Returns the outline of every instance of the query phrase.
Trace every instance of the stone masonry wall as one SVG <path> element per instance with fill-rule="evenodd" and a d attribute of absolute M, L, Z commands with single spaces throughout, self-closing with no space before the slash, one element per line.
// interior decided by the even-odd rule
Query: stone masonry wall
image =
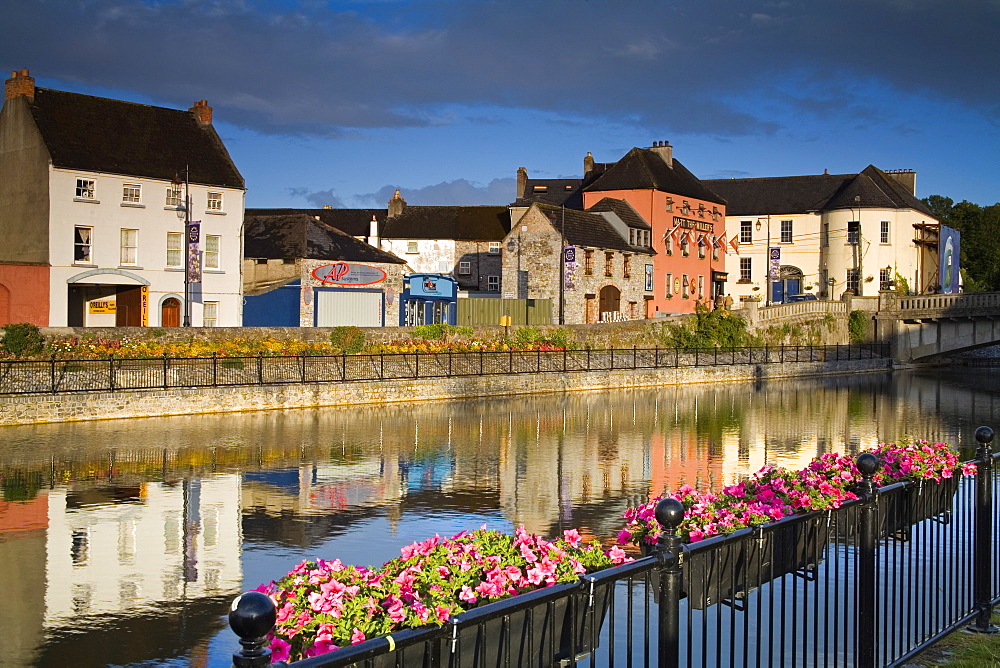
<path fill-rule="evenodd" d="M 777 378 L 885 371 L 891 368 L 890 360 L 864 360 L 848 362 L 800 363 L 706 367 L 651 370 L 627 370 L 458 377 L 450 378 L 296 385 L 279 385 L 93 393 L 74 395 L 41 395 L 0 397 L 0 425 L 6 425 L 195 414 L 386 403 L 404 403 L 474 397 L 647 387 L 716 382 L 748 382 Z"/>

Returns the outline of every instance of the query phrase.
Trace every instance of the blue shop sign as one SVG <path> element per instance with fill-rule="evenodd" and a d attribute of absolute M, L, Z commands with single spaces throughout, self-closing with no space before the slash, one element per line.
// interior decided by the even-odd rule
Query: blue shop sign
<path fill-rule="evenodd" d="M 453 277 L 437 274 L 410 274 L 409 279 L 409 295 L 413 297 L 424 297 L 444 299 L 453 299 L 456 295 L 456 281 Z"/>

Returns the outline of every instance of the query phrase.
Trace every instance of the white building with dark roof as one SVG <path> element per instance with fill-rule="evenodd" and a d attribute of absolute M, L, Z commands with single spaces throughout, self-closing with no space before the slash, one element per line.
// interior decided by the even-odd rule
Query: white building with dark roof
<path fill-rule="evenodd" d="M 846 292 L 861 296 L 876 296 L 880 290 L 903 289 L 912 293 L 935 292 L 942 281 L 939 272 L 939 242 L 941 226 L 928 207 L 915 196 L 916 173 L 909 171 L 885 172 L 870 165 L 858 174 L 830 174 L 784 177 L 710 180 L 703 182 L 727 201 L 726 233 L 734 251 L 725 256 L 732 298 L 779 304 L 793 294 L 811 294 L 820 299 L 840 299 Z"/>
<path fill-rule="evenodd" d="M 36 87 L 27 70 L 20 70 L 7 79 L 5 100 L 0 116 L 0 233 L 5 241 L 0 250 L 0 323 L 28 321 L 41 326 L 178 326 L 186 315 L 193 326 L 238 326 L 241 322 L 241 278 L 244 181 L 212 124 L 212 110 L 203 99 L 188 110 L 176 110 Z M 189 245 L 186 220 L 199 222 L 198 240 Z M 186 287 L 186 270 L 192 270 Z"/>

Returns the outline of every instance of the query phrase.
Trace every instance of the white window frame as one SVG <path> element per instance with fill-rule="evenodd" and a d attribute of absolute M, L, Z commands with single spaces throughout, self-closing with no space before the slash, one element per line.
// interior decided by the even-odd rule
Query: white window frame
<path fill-rule="evenodd" d="M 205 301 L 203 304 L 203 310 L 202 327 L 218 327 L 218 321 L 219 301 Z"/>
<path fill-rule="evenodd" d="M 884 220 L 880 222 L 880 244 L 887 245 L 891 243 L 891 222 Z"/>
<path fill-rule="evenodd" d="M 168 185 L 166 190 L 165 207 L 181 208 L 183 201 L 181 188 Z"/>
<path fill-rule="evenodd" d="M 666 200 L 665 204 L 665 208 L 666 212 L 673 212 L 674 202 L 672 197 L 667 197 Z"/>
<path fill-rule="evenodd" d="M 705 276 L 703 275 L 698 275 L 697 285 L 698 291 L 698 299 L 704 299 L 704 286 L 705 280 L 704 282 Z"/>
<path fill-rule="evenodd" d="M 407 244 L 406 254 L 418 254 L 419 252 L 418 241 L 408 241 Z"/>
<path fill-rule="evenodd" d="M 487 290 L 491 291 L 500 292 L 500 275 L 487 275 Z"/>
<path fill-rule="evenodd" d="M 122 205 L 139 205 L 142 203 L 141 192 L 141 184 L 125 183 L 122 189 Z"/>
<path fill-rule="evenodd" d="M 208 191 L 207 196 L 207 201 L 206 210 L 212 212 L 223 212 L 223 193 L 218 191 Z"/>
<path fill-rule="evenodd" d="M 75 199 L 84 200 L 96 200 L 96 182 L 92 179 L 77 178 L 76 181 Z"/>
<path fill-rule="evenodd" d="M 120 233 L 120 265 L 126 265 L 133 266 L 137 264 L 138 229 L 125 228 L 121 228 Z"/>
<path fill-rule="evenodd" d="M 781 243 L 793 243 L 793 220 L 782 220 L 780 223 L 780 233 Z"/>
<path fill-rule="evenodd" d="M 666 295 L 668 296 L 673 294 L 673 273 L 669 271 L 666 275 Z"/>
<path fill-rule="evenodd" d="M 459 261 L 458 275 L 471 275 L 471 261 Z"/>
<path fill-rule="evenodd" d="M 745 220 L 740 222 L 740 235 L 739 244 L 743 245 L 748 244 L 752 244 L 753 230 L 753 222 Z"/>
<path fill-rule="evenodd" d="M 855 245 L 859 242 L 860 234 L 860 225 L 859 221 L 849 221 L 847 225 L 847 244 Z"/>
<path fill-rule="evenodd" d="M 183 268 L 184 254 L 184 234 L 181 232 L 167 232 L 166 245 L 166 256 L 165 267 L 178 269 Z M 176 258 L 176 262 L 171 262 L 172 256 L 172 252 Z"/>
<path fill-rule="evenodd" d="M 204 269 L 221 270 L 221 235 L 205 235 L 205 241 L 203 261 L 203 265 Z"/>
<path fill-rule="evenodd" d="M 858 293 L 860 281 L 860 273 L 857 268 L 848 268 L 846 271 L 845 290 L 854 290 L 854 294 Z"/>
<path fill-rule="evenodd" d="M 739 258 L 739 268 L 740 274 L 739 283 L 748 283 L 752 282 L 752 258 Z"/>
<path fill-rule="evenodd" d="M 893 277 L 891 268 L 881 268 L 880 271 L 880 290 L 890 290 Z"/>
<path fill-rule="evenodd" d="M 93 264 L 93 232 L 94 228 L 89 226 L 74 226 L 74 264 Z"/>
<path fill-rule="evenodd" d="M 497 241 L 488 242 L 488 254 L 497 255 L 501 253 L 501 242 Z"/>

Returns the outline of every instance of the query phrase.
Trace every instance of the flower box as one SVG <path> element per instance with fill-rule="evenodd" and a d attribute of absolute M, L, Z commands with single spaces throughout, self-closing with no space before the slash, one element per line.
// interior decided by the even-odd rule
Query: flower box
<path fill-rule="evenodd" d="M 789 574 L 812 578 L 816 568 L 823 560 L 831 532 L 830 517 L 828 513 L 816 513 L 804 520 L 778 523 L 766 529 L 745 530 L 747 535 L 740 541 L 727 541 L 721 545 L 695 549 L 686 559 L 684 567 L 683 592 L 692 608 L 701 609 L 723 602 L 738 608 L 747 594 L 761 586 Z M 653 548 L 649 546 L 643 549 L 644 554 L 651 554 Z"/>
<path fill-rule="evenodd" d="M 904 541 L 909 539 L 911 526 L 925 520 L 939 516 L 951 510 L 960 482 L 961 476 L 957 474 L 951 477 L 943 478 L 938 482 L 931 479 L 923 479 L 913 484 L 879 493 L 878 506 L 879 538 L 893 538 Z M 849 524 L 857 524 L 857 515 L 848 515 L 842 511 L 837 530 L 837 536 L 843 538 L 856 538 L 857 527 Z"/>

